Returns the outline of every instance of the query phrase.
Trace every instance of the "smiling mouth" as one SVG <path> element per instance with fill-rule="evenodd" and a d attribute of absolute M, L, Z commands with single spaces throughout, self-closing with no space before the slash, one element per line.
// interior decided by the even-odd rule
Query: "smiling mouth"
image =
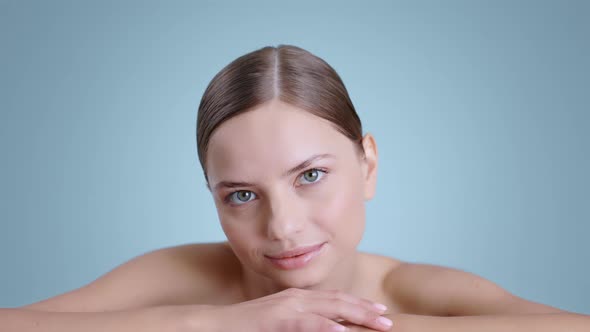
<path fill-rule="evenodd" d="M 279 259 L 292 258 L 304 255 L 308 253 L 316 250 L 320 248 L 324 243 L 309 246 L 301 247 L 290 250 L 285 251 L 275 255 L 264 255 L 267 257 L 273 259 Z"/>
<path fill-rule="evenodd" d="M 272 265 L 282 270 L 292 270 L 302 268 L 308 265 L 314 258 L 318 256 L 322 253 L 326 243 L 325 242 L 318 245 L 307 247 L 299 248 L 295 250 L 282 253 L 273 257 L 274 256 L 265 256 Z"/>

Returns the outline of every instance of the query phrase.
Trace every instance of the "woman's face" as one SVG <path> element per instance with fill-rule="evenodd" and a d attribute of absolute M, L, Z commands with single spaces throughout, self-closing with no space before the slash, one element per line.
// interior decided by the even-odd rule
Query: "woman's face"
<path fill-rule="evenodd" d="M 308 287 L 323 281 L 340 262 L 354 254 L 364 232 L 365 218 L 364 202 L 374 195 L 377 163 L 375 141 L 369 134 L 362 140 L 366 156 L 364 160 L 352 141 L 336 130 L 331 123 L 310 113 L 277 100 L 273 100 L 224 122 L 212 135 L 209 145 L 206 165 L 209 183 L 222 227 L 234 252 L 244 266 L 286 287 Z M 318 251 L 304 258 L 273 260 L 279 255 L 294 248 L 322 245 Z"/>

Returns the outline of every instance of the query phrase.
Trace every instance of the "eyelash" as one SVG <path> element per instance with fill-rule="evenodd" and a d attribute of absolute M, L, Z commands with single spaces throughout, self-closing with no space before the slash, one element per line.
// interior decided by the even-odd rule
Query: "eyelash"
<path fill-rule="evenodd" d="M 306 186 L 316 184 L 323 181 L 324 177 L 329 173 L 326 169 L 322 168 L 311 168 L 301 172 L 297 178 L 298 180 L 301 176 L 310 171 L 317 171 L 322 174 L 317 181 L 305 184 L 301 184 Z M 232 205 L 238 207 L 244 205 L 251 201 L 244 202 L 241 204 L 234 204 L 231 200 L 232 195 L 236 193 L 244 191 L 249 191 L 247 190 L 236 190 L 238 191 L 234 191 L 229 194 L 225 196 L 224 201 L 227 204 Z"/>

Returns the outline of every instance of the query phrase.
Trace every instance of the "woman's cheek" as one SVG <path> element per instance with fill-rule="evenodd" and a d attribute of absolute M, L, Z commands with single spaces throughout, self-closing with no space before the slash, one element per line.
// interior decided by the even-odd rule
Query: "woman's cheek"
<path fill-rule="evenodd" d="M 224 218 L 221 223 L 224 232 L 234 252 L 240 261 L 247 263 L 252 255 L 251 252 L 255 250 L 256 238 L 254 233 L 253 235 L 253 229 L 248 229 L 248 227 L 239 222 L 241 220 L 236 220 L 232 218 Z"/>
<path fill-rule="evenodd" d="M 356 240 L 361 236 L 364 229 L 365 213 L 364 201 L 359 193 L 360 188 L 356 188 L 354 184 L 350 185 L 336 179 L 331 179 L 332 181 L 313 197 L 313 212 L 311 217 L 321 228 L 335 236 L 352 240 Z"/>
<path fill-rule="evenodd" d="M 225 213 L 221 218 L 221 225 L 224 232 L 228 238 L 234 242 L 240 241 L 241 242 L 247 242 L 256 230 L 255 220 L 254 216 L 232 213 Z"/>
<path fill-rule="evenodd" d="M 225 206 L 218 209 L 220 222 L 224 232 L 230 241 L 235 243 L 240 242 L 244 242 L 248 235 L 255 230 L 255 225 L 252 224 L 254 219 L 245 211 L 239 208 L 234 208 L 227 206 Z"/>

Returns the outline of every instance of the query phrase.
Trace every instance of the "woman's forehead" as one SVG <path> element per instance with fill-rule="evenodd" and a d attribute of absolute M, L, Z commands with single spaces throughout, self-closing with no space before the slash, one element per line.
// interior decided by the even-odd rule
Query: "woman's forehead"
<path fill-rule="evenodd" d="M 328 121 L 303 110 L 281 102 L 270 102 L 262 105 L 256 109 L 241 114 L 224 122 L 213 134 L 209 143 L 207 155 L 207 170 L 210 177 L 238 174 L 250 173 L 249 168 L 253 171 L 261 168 L 281 170 L 316 154 L 331 154 L 337 158 L 347 151 L 351 146 L 349 139 L 335 129 L 333 125 Z"/>

